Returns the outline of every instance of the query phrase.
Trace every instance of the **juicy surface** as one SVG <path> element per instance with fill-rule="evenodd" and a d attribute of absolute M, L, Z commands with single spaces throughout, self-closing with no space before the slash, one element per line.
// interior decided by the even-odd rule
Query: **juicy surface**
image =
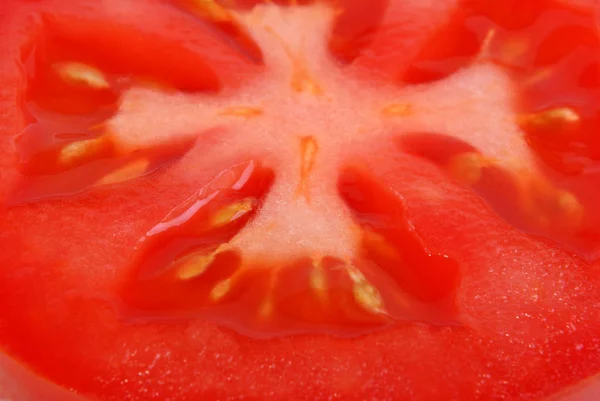
<path fill-rule="evenodd" d="M 555 246 L 543 244 L 506 224 L 475 194 L 449 180 L 434 164 L 399 152 L 388 142 L 363 147 L 379 134 L 432 126 L 435 121 L 455 136 L 476 129 L 485 134 L 490 118 L 507 128 L 495 136 L 483 134 L 464 138 L 492 155 L 514 139 L 516 155 L 523 144 L 509 123 L 511 82 L 498 68 L 483 63 L 435 84 L 399 90 L 383 84 L 371 84 L 396 104 L 421 96 L 413 115 L 392 118 L 386 127 L 378 103 L 371 114 L 354 105 L 370 108 L 372 104 L 348 102 L 348 108 L 329 108 L 316 96 L 290 92 L 289 70 L 284 70 L 269 94 L 248 83 L 260 96 L 246 94 L 244 100 L 273 99 L 270 104 L 289 135 L 251 118 L 230 133 L 231 147 L 239 147 L 232 137 L 264 155 L 267 143 L 292 160 L 287 177 L 293 182 L 281 188 L 266 202 L 264 218 L 246 229 L 255 230 L 278 213 L 277 198 L 286 212 L 301 175 L 298 125 L 306 124 L 312 131 L 299 134 L 320 140 L 313 169 L 333 185 L 335 181 L 326 177 L 342 159 L 330 148 L 338 145 L 337 134 L 349 139 L 342 151 L 350 156 L 361 155 L 365 165 L 387 185 L 403 195 L 413 223 L 427 243 L 450 253 L 463 262 L 463 279 L 456 295 L 465 324 L 439 327 L 407 323 L 358 338 L 340 339 L 320 335 L 298 336 L 260 342 L 202 320 L 125 324 L 114 310 L 114 295 L 123 280 L 123 269 L 137 240 L 181 202 L 230 164 L 244 157 L 202 140 L 175 164 L 143 179 L 74 197 L 3 209 L 0 224 L 1 305 L 8 305 L 0 321 L 0 341 L 4 349 L 62 385 L 109 400 L 163 399 L 168 396 L 178 399 L 346 399 L 484 399 L 497 398 L 538 400 L 599 371 L 597 262 L 590 264 Z M 20 75 L 11 63 L 18 57 L 16 45 L 0 40 L 5 57 L 0 58 L 9 85 L 1 87 L 4 105 L 0 124 L 3 174 L 0 190 L 3 195 L 19 177 L 11 138 L 19 128 L 19 117 L 14 109 Z M 202 96 L 151 94 L 136 88 L 125 96 L 142 93 L 153 113 L 139 115 L 161 125 L 165 119 L 152 99 L 174 105 L 172 113 L 224 104 L 221 100 L 204 101 Z M 354 88 L 353 82 L 361 83 L 361 72 L 331 73 L 329 60 L 323 62 L 327 82 L 321 82 L 317 73 L 311 75 L 335 101 L 344 104 L 349 93 L 374 98 L 373 90 Z M 78 12 L 90 18 L 126 18 L 140 3 L 110 0 Z M 343 127 L 361 113 L 380 118 L 363 137 L 344 130 L 325 131 L 331 118 Z M 147 11 L 150 22 L 167 18 L 175 31 L 190 21 L 158 6 Z M 122 130 L 113 130 L 123 143 L 135 143 L 135 128 L 129 137 L 126 125 L 137 120 L 123 109 Z M 314 109 L 316 116 L 306 114 L 294 122 L 288 95 Z M 194 120 L 181 123 L 181 135 L 207 128 Z M 289 23 L 310 32 L 314 23 L 326 25 L 326 12 L 321 19 Z M 454 110 L 453 98 L 460 89 L 462 95 L 476 99 Z M 9 36 L 19 43 L 25 40 L 21 25 L 13 23 Z M 254 18 L 269 18 L 270 13 L 280 14 L 271 7 L 258 7 Z M 317 229 L 300 228 L 311 241 L 324 238 Z M 310 9 L 280 11 L 285 16 L 311 16 Z M 326 223 L 322 232 L 331 233 L 346 226 Z M 484 115 L 460 118 L 468 107 Z M 277 157 L 271 156 L 271 166 L 287 171 Z M 240 133 L 248 127 L 260 145 Z M 49 3 L 47 10 L 57 12 L 61 2 Z M 489 96 L 495 113 L 482 106 Z M 482 89 L 489 84 L 499 91 L 485 94 Z M 219 150 L 227 160 L 210 159 Z M 305 216 L 308 205 L 292 212 Z M 436 121 L 431 111 L 446 113 Z M 274 54 L 282 54 L 280 45 L 274 45 Z M 317 183 L 315 194 L 326 196 Z M 166 35 L 172 30 L 157 23 Z M 331 164 L 323 155 L 334 155 Z M 289 67 L 287 55 L 280 62 Z M 258 244 L 257 253 L 266 251 Z"/>

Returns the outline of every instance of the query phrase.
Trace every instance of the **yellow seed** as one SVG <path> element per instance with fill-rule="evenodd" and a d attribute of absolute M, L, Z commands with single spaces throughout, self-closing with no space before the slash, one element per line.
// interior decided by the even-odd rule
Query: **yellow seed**
<path fill-rule="evenodd" d="M 382 114 L 386 116 L 392 116 L 403 117 L 411 115 L 413 112 L 413 106 L 407 103 L 403 104 L 399 103 L 397 104 L 392 104 L 387 106 L 382 109 Z"/>
<path fill-rule="evenodd" d="M 267 318 L 271 316 L 273 314 L 274 308 L 272 300 L 269 298 L 263 302 L 259 308 L 258 314 L 260 318 Z"/>
<path fill-rule="evenodd" d="M 489 55 L 490 50 L 493 42 L 496 36 L 496 30 L 494 29 L 490 29 L 487 33 L 484 39 L 480 48 L 479 54 L 479 58 L 484 58 Z"/>
<path fill-rule="evenodd" d="M 553 183 L 539 177 L 529 177 L 529 179 L 523 178 L 520 184 L 521 199 L 520 206 L 524 214 L 535 224 L 542 228 L 550 228 L 571 231 L 580 227 L 585 213 L 584 207 L 576 196 L 572 193 L 559 188 L 555 187 Z"/>
<path fill-rule="evenodd" d="M 105 176 L 96 183 L 99 185 L 106 185 L 118 183 L 130 180 L 141 176 L 145 174 L 150 163 L 149 160 L 144 159 L 140 159 L 129 164 Z"/>
<path fill-rule="evenodd" d="M 70 165 L 75 164 L 89 157 L 103 149 L 107 143 L 105 136 L 96 138 L 72 142 L 62 148 L 58 156 L 57 162 L 62 165 Z"/>
<path fill-rule="evenodd" d="M 309 276 L 309 283 L 310 287 L 314 290 L 317 295 L 322 298 L 326 295 L 327 281 L 325 273 L 320 259 L 312 260 L 312 269 Z"/>
<path fill-rule="evenodd" d="M 111 86 L 101 71 L 93 67 L 86 64 L 74 62 L 58 64 L 56 68 L 62 79 L 73 84 L 84 84 L 94 89 L 106 89 Z"/>
<path fill-rule="evenodd" d="M 554 72 L 555 72 L 553 68 L 540 68 L 542 69 L 537 69 L 529 76 L 522 81 L 522 85 L 529 86 L 536 85 L 547 79 L 551 77 Z"/>
<path fill-rule="evenodd" d="M 217 3 L 213 0 L 192 0 L 192 7 L 194 12 L 202 16 L 209 18 L 214 21 L 219 22 L 227 22 L 232 20 L 232 16 L 224 7 Z"/>
<path fill-rule="evenodd" d="M 479 182 L 482 176 L 482 170 L 485 164 L 485 161 L 479 153 L 475 152 L 465 152 L 454 156 L 449 160 L 448 169 L 451 175 L 462 182 L 471 185 Z"/>
<path fill-rule="evenodd" d="M 519 38 L 513 38 L 504 40 L 501 45 L 499 55 L 501 60 L 508 63 L 512 63 L 525 54 L 529 48 L 530 44 L 526 38 L 521 37 Z"/>
<path fill-rule="evenodd" d="M 136 82 L 136 87 L 138 87 L 155 91 L 171 93 L 176 93 L 177 91 L 175 88 L 165 82 L 161 82 L 157 80 L 147 79 L 137 79 Z"/>
<path fill-rule="evenodd" d="M 244 215 L 253 210 L 256 204 L 256 198 L 246 198 L 238 202 L 230 204 L 222 208 L 213 215 L 211 219 L 211 227 L 222 227 L 228 224 Z"/>
<path fill-rule="evenodd" d="M 281 271 L 281 267 L 277 267 L 270 271 L 268 285 L 264 291 L 266 295 L 264 299 L 258 308 L 258 316 L 260 319 L 264 319 L 268 318 L 274 313 L 275 307 L 273 300 L 273 294 L 278 285 L 279 275 Z"/>
<path fill-rule="evenodd" d="M 366 282 L 355 283 L 353 290 L 354 298 L 362 307 L 370 312 L 380 314 L 378 313 L 383 313 L 383 302 L 379 293 L 377 289 L 369 283 L 365 281 Z"/>
<path fill-rule="evenodd" d="M 357 269 L 353 266 L 347 264 L 346 269 L 352 281 L 357 282 L 361 281 L 365 279 L 363 274 Z"/>
<path fill-rule="evenodd" d="M 177 270 L 177 277 L 181 280 L 189 280 L 197 277 L 204 273 L 215 259 L 216 252 L 211 252 L 213 253 L 197 256 L 198 255 L 193 255 L 185 259 L 189 259 L 182 264 Z"/>
<path fill-rule="evenodd" d="M 362 238 L 364 243 L 366 247 L 372 249 L 379 254 L 379 255 L 388 259 L 393 259 L 398 260 L 401 256 L 397 248 L 392 245 L 384 236 L 368 228 L 364 228 L 362 231 Z"/>
<path fill-rule="evenodd" d="M 574 214 L 578 214 L 582 209 L 582 205 L 574 194 L 564 191 L 559 197 L 559 204 L 566 213 L 570 215 Z"/>
<path fill-rule="evenodd" d="M 569 226 L 574 227 L 579 227 L 581 223 L 584 216 L 584 207 L 573 193 L 565 191 L 559 195 L 558 204 L 561 209 L 562 214 L 568 219 Z"/>
<path fill-rule="evenodd" d="M 550 109 L 535 113 L 527 114 L 519 116 L 517 121 L 522 128 L 528 131 L 533 131 L 546 130 L 550 129 L 554 131 L 561 131 L 575 126 L 580 120 L 580 116 L 572 108 L 566 107 L 557 107 L 559 108 Z"/>
<path fill-rule="evenodd" d="M 379 292 L 371 283 L 369 283 L 361 272 L 353 266 L 349 266 L 347 269 L 351 279 L 354 283 L 353 288 L 353 295 L 357 303 L 369 312 L 379 314 L 384 313 L 384 306 L 383 301 Z"/>
<path fill-rule="evenodd" d="M 239 107 L 228 108 L 220 113 L 225 116 L 244 117 L 248 118 L 252 117 L 256 117 L 263 114 L 263 110 L 259 108 L 255 107 L 248 107 L 243 106 Z"/>
<path fill-rule="evenodd" d="M 230 291 L 231 287 L 231 279 L 228 279 L 221 281 L 214 286 L 209 296 L 212 301 L 218 301 L 221 299 Z"/>

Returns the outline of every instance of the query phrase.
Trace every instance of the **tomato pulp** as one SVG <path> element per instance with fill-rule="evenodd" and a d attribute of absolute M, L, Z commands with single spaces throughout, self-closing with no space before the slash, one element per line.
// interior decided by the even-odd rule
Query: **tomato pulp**
<path fill-rule="evenodd" d="M 600 95 L 600 42 L 596 2 L 547 0 L 492 2 L 481 0 L 273 1 L 115 0 L 62 2 L 12 0 L 0 6 L 2 29 L 0 144 L 1 159 L 0 284 L 0 346 L 37 376 L 74 393 L 103 400 L 284 399 L 544 400 L 570 388 L 586 387 L 600 373 L 599 180 L 598 99 Z"/>

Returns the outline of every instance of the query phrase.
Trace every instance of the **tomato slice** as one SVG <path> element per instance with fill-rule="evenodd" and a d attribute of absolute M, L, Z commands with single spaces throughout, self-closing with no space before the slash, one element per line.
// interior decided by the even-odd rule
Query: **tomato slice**
<path fill-rule="evenodd" d="M 77 0 L 69 3 L 13 0 L 0 6 L 1 102 L 0 127 L 0 306 L 0 347 L 19 363 L 6 362 L 7 371 L 31 391 L 61 400 L 68 395 L 113 399 L 388 399 L 535 400 L 595 393 L 595 379 L 600 373 L 597 314 L 600 307 L 597 113 L 600 41 L 595 3 L 546 0 L 493 2 L 476 0 L 297 1 Z M 40 377 L 27 376 L 19 364 Z"/>

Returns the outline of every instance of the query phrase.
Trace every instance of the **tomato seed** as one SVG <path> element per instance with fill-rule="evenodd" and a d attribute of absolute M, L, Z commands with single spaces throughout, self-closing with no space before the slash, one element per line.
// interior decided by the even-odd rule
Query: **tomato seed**
<path fill-rule="evenodd" d="M 150 161 L 146 159 L 140 159 L 130 163 L 119 169 L 105 176 L 98 181 L 96 185 L 109 185 L 131 180 L 142 176 L 146 173 L 150 164 Z"/>
<path fill-rule="evenodd" d="M 182 280 L 187 280 L 195 278 L 201 275 L 205 272 L 215 259 L 216 252 L 200 255 L 192 255 L 186 258 L 184 262 L 177 270 L 177 277 Z"/>
<path fill-rule="evenodd" d="M 359 270 L 352 266 L 347 266 L 346 268 L 350 277 L 354 283 L 353 288 L 353 294 L 356 301 L 359 305 L 369 312 L 379 314 L 384 313 L 384 306 L 383 301 L 379 292 L 372 284 L 368 282 L 364 276 Z"/>
<path fill-rule="evenodd" d="M 274 306 L 272 300 L 268 297 L 261 305 L 259 308 L 258 312 L 258 316 L 263 319 L 270 317 L 273 314 L 274 310 Z"/>
<path fill-rule="evenodd" d="M 320 259 L 315 259 L 317 260 L 312 260 L 312 268 L 310 272 L 309 279 L 309 284 L 319 298 L 324 298 L 326 295 L 326 291 L 327 281 L 324 269 L 322 263 Z"/>
<path fill-rule="evenodd" d="M 210 19 L 217 22 L 223 22 L 230 21 L 232 18 L 231 13 L 222 6 L 213 0 L 187 0 L 192 6 L 194 11 L 201 15 Z"/>
<path fill-rule="evenodd" d="M 55 67 L 62 79 L 72 84 L 82 84 L 94 89 L 106 89 L 110 87 L 110 85 L 105 76 L 101 71 L 89 65 L 76 62 L 69 62 L 67 63 L 62 63 L 55 66 Z"/>
<path fill-rule="evenodd" d="M 465 152 L 451 157 L 447 167 L 451 175 L 462 182 L 471 185 L 476 183 L 482 178 L 482 169 L 486 163 L 482 155 L 477 152 Z"/>
<path fill-rule="evenodd" d="M 478 60 L 484 60 L 489 58 L 493 44 L 497 37 L 497 30 L 493 28 L 488 31 L 483 40 L 480 47 L 479 53 L 477 57 Z"/>
<path fill-rule="evenodd" d="M 69 166 L 74 165 L 79 163 L 90 157 L 91 157 L 101 152 L 110 146 L 109 139 L 105 136 L 101 136 L 101 137 L 72 142 L 63 147 L 60 151 L 57 160 L 57 164 Z"/>
<path fill-rule="evenodd" d="M 231 287 L 231 279 L 227 279 L 222 281 L 221 281 L 215 285 L 209 295 L 209 298 L 214 301 L 218 301 L 220 300 L 230 291 Z"/>
<path fill-rule="evenodd" d="M 211 223 L 212 227 L 222 227 L 228 224 L 253 210 L 257 203 L 257 200 L 254 198 L 247 198 L 240 201 L 226 206 L 222 208 L 216 213 L 211 217 Z"/>
<path fill-rule="evenodd" d="M 576 111 L 569 107 L 560 107 L 546 110 L 540 112 L 522 115 L 517 118 L 519 125 L 525 130 L 531 133 L 547 132 L 556 133 L 563 132 L 575 128 L 580 121 L 580 117 Z"/>

